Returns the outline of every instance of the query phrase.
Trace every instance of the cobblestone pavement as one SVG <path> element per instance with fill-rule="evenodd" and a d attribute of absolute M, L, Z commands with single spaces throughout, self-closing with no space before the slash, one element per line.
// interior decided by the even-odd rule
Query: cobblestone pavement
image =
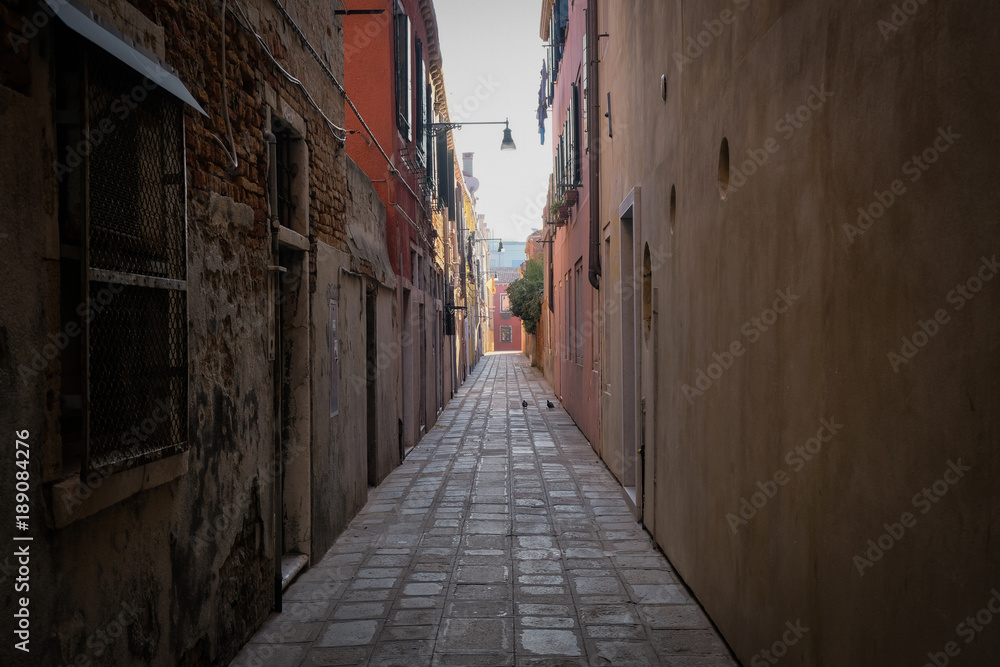
<path fill-rule="evenodd" d="M 631 516 L 620 487 L 562 408 L 546 409 L 546 399 L 554 398 L 547 383 L 522 355 L 501 354 L 485 356 L 427 435 L 371 495 L 368 503 L 327 554 L 284 592 L 284 612 L 272 615 L 231 664 L 276 667 L 306 665 L 451 665 L 463 667 L 494 665 L 656 665 L 711 667 L 736 664 L 701 610 L 675 578 L 671 566 Z"/>

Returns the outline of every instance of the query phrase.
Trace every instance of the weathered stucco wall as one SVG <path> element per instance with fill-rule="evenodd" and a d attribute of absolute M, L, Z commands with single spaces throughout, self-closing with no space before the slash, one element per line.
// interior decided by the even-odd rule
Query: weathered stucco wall
<path fill-rule="evenodd" d="M 313 532 L 314 552 L 318 555 L 325 552 L 350 519 L 363 505 L 367 498 L 366 420 L 364 394 L 350 379 L 365 377 L 364 296 L 362 279 L 345 271 L 350 265 L 348 256 L 332 249 L 321 248 L 318 256 L 327 260 L 317 262 L 317 282 L 326 287 L 314 295 L 312 306 L 314 351 L 312 367 L 314 430 L 315 445 L 312 457 L 313 484 L 315 488 L 328 490 L 329 496 L 313 495 Z M 339 356 L 339 378 L 331 378 L 331 359 L 333 339 L 330 322 L 331 300 L 338 308 L 337 329 Z M 339 407 L 335 415 L 331 411 L 331 387 L 335 382 L 337 387 Z"/>
<path fill-rule="evenodd" d="M 345 155 L 323 119 L 261 52 L 256 39 L 227 16 L 227 68 L 222 68 L 219 7 L 206 2 L 128 4 L 95 0 L 87 3 L 104 19 L 171 64 L 210 117 L 185 108 L 187 211 L 188 451 L 140 469 L 78 484 L 62 467 L 59 429 L 61 359 L 58 354 L 22 381 L 17 370 L 60 331 L 58 188 L 52 167 L 55 156 L 52 44 L 58 21 L 47 18 L 19 52 L 8 51 L 9 33 L 20 34 L 26 25 L 20 11 L 38 11 L 33 3 L 3 2 L 0 11 L 4 28 L 0 93 L 0 197 L 5 213 L 0 234 L 0 403 L 5 405 L 0 421 L 8 433 L 26 429 L 31 433 L 32 661 L 41 664 L 83 663 L 173 665 L 225 664 L 263 620 L 273 604 L 274 546 L 273 385 L 268 349 L 271 308 L 267 267 L 273 263 L 267 224 L 265 135 L 270 117 L 300 118 L 309 157 L 308 216 L 313 247 L 347 252 Z M 343 125 L 343 99 L 272 2 L 243 2 L 250 21 L 336 125 Z M 346 429 L 325 441 L 313 436 L 313 518 L 333 515 L 341 526 L 365 500 L 367 476 L 340 447 Z M 338 78 L 343 74 L 342 34 L 331 5 L 287 3 L 289 12 Z M 304 284 L 316 301 L 342 283 L 337 262 L 318 266 Z M 349 372 L 364 375 L 364 330 L 346 327 Z M 0 604 L 8 637 L 15 601 L 6 578 Z M 313 532 L 313 541 L 325 550 L 341 528 L 334 521 Z M 233 135 L 230 146 L 221 109 L 224 70 Z M 324 334 L 322 312 L 313 313 L 313 340 Z M 230 165 L 216 137 L 238 154 L 239 166 Z M 0 655 L 22 658 L 6 640 Z M 12 468 L 13 447 L 5 447 L 2 460 Z M 56 498 L 81 499 L 63 508 Z M 10 494 L 0 504 L 11 517 Z"/>
<path fill-rule="evenodd" d="M 998 402 L 1000 283 L 995 278 L 998 194 L 994 150 L 1000 136 L 989 113 L 999 96 L 982 78 L 982 64 L 998 60 L 995 3 L 809 3 L 726 1 L 665 3 L 650 1 L 602 2 L 602 106 L 611 92 L 613 139 L 602 117 L 602 224 L 610 224 L 612 257 L 620 243 L 619 205 L 634 187 L 641 189 L 634 258 L 639 268 L 647 242 L 652 252 L 651 335 L 642 337 L 640 371 L 648 402 L 645 523 L 745 664 L 767 664 L 763 649 L 799 665 L 924 664 L 932 653 L 960 664 L 989 664 L 1000 646 L 1000 631 L 959 625 L 986 605 L 996 584 L 1000 553 L 990 536 L 997 528 Z M 729 186 L 723 200 L 718 185 L 723 137 L 729 148 Z M 618 373 L 615 336 L 605 340 L 605 372 Z M 609 399 L 603 406 L 606 430 L 621 422 L 621 413 Z M 786 621 L 809 628 L 802 637 L 784 634 Z M 615 262 L 604 265 L 604 285 L 616 278 Z M 661 98 L 660 75 L 667 77 L 667 100 Z M 960 659 L 942 655 L 951 641 Z M 602 290 L 609 313 L 616 302 Z"/>

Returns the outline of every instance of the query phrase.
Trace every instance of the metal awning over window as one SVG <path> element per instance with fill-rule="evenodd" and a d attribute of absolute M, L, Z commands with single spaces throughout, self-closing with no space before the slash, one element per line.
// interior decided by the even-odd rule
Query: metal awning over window
<path fill-rule="evenodd" d="M 107 24 L 87 8 L 71 3 L 67 0 L 44 0 L 46 5 L 62 20 L 65 25 L 89 41 L 107 52 L 163 89 L 206 116 L 209 116 L 193 97 L 178 77 L 174 69 L 151 55 L 143 53 L 129 39 Z"/>

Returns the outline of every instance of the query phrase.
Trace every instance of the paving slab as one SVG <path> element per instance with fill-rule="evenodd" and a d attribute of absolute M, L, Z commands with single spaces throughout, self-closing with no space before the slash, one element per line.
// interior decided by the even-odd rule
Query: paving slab
<path fill-rule="evenodd" d="M 553 390 L 521 354 L 491 354 L 483 358 L 418 445 L 379 487 L 370 490 L 368 502 L 332 547 L 285 591 L 282 614 L 272 614 L 232 662 L 232 666 L 381 665 L 476 667 L 602 665 L 675 665 L 679 667 L 735 667 L 727 646 L 645 530 L 632 517 L 622 489 L 562 408 L 545 408 Z"/>

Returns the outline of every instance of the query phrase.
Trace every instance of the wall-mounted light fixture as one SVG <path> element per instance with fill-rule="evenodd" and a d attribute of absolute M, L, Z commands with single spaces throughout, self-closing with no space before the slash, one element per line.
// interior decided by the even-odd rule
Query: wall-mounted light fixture
<path fill-rule="evenodd" d="M 503 243 L 501 239 L 497 238 L 489 238 L 479 239 L 475 238 L 475 231 L 471 231 L 469 237 L 470 243 L 479 242 L 486 242 L 499 241 L 496 253 L 503 253 Z"/>
<path fill-rule="evenodd" d="M 512 134 L 509 125 L 509 119 L 504 121 L 488 122 L 463 122 L 433 123 L 428 126 L 428 132 L 433 136 L 451 129 L 460 129 L 464 125 L 495 125 L 504 124 L 505 128 L 500 149 L 502 151 L 509 151 L 516 150 L 516 145 L 512 138 Z"/>

